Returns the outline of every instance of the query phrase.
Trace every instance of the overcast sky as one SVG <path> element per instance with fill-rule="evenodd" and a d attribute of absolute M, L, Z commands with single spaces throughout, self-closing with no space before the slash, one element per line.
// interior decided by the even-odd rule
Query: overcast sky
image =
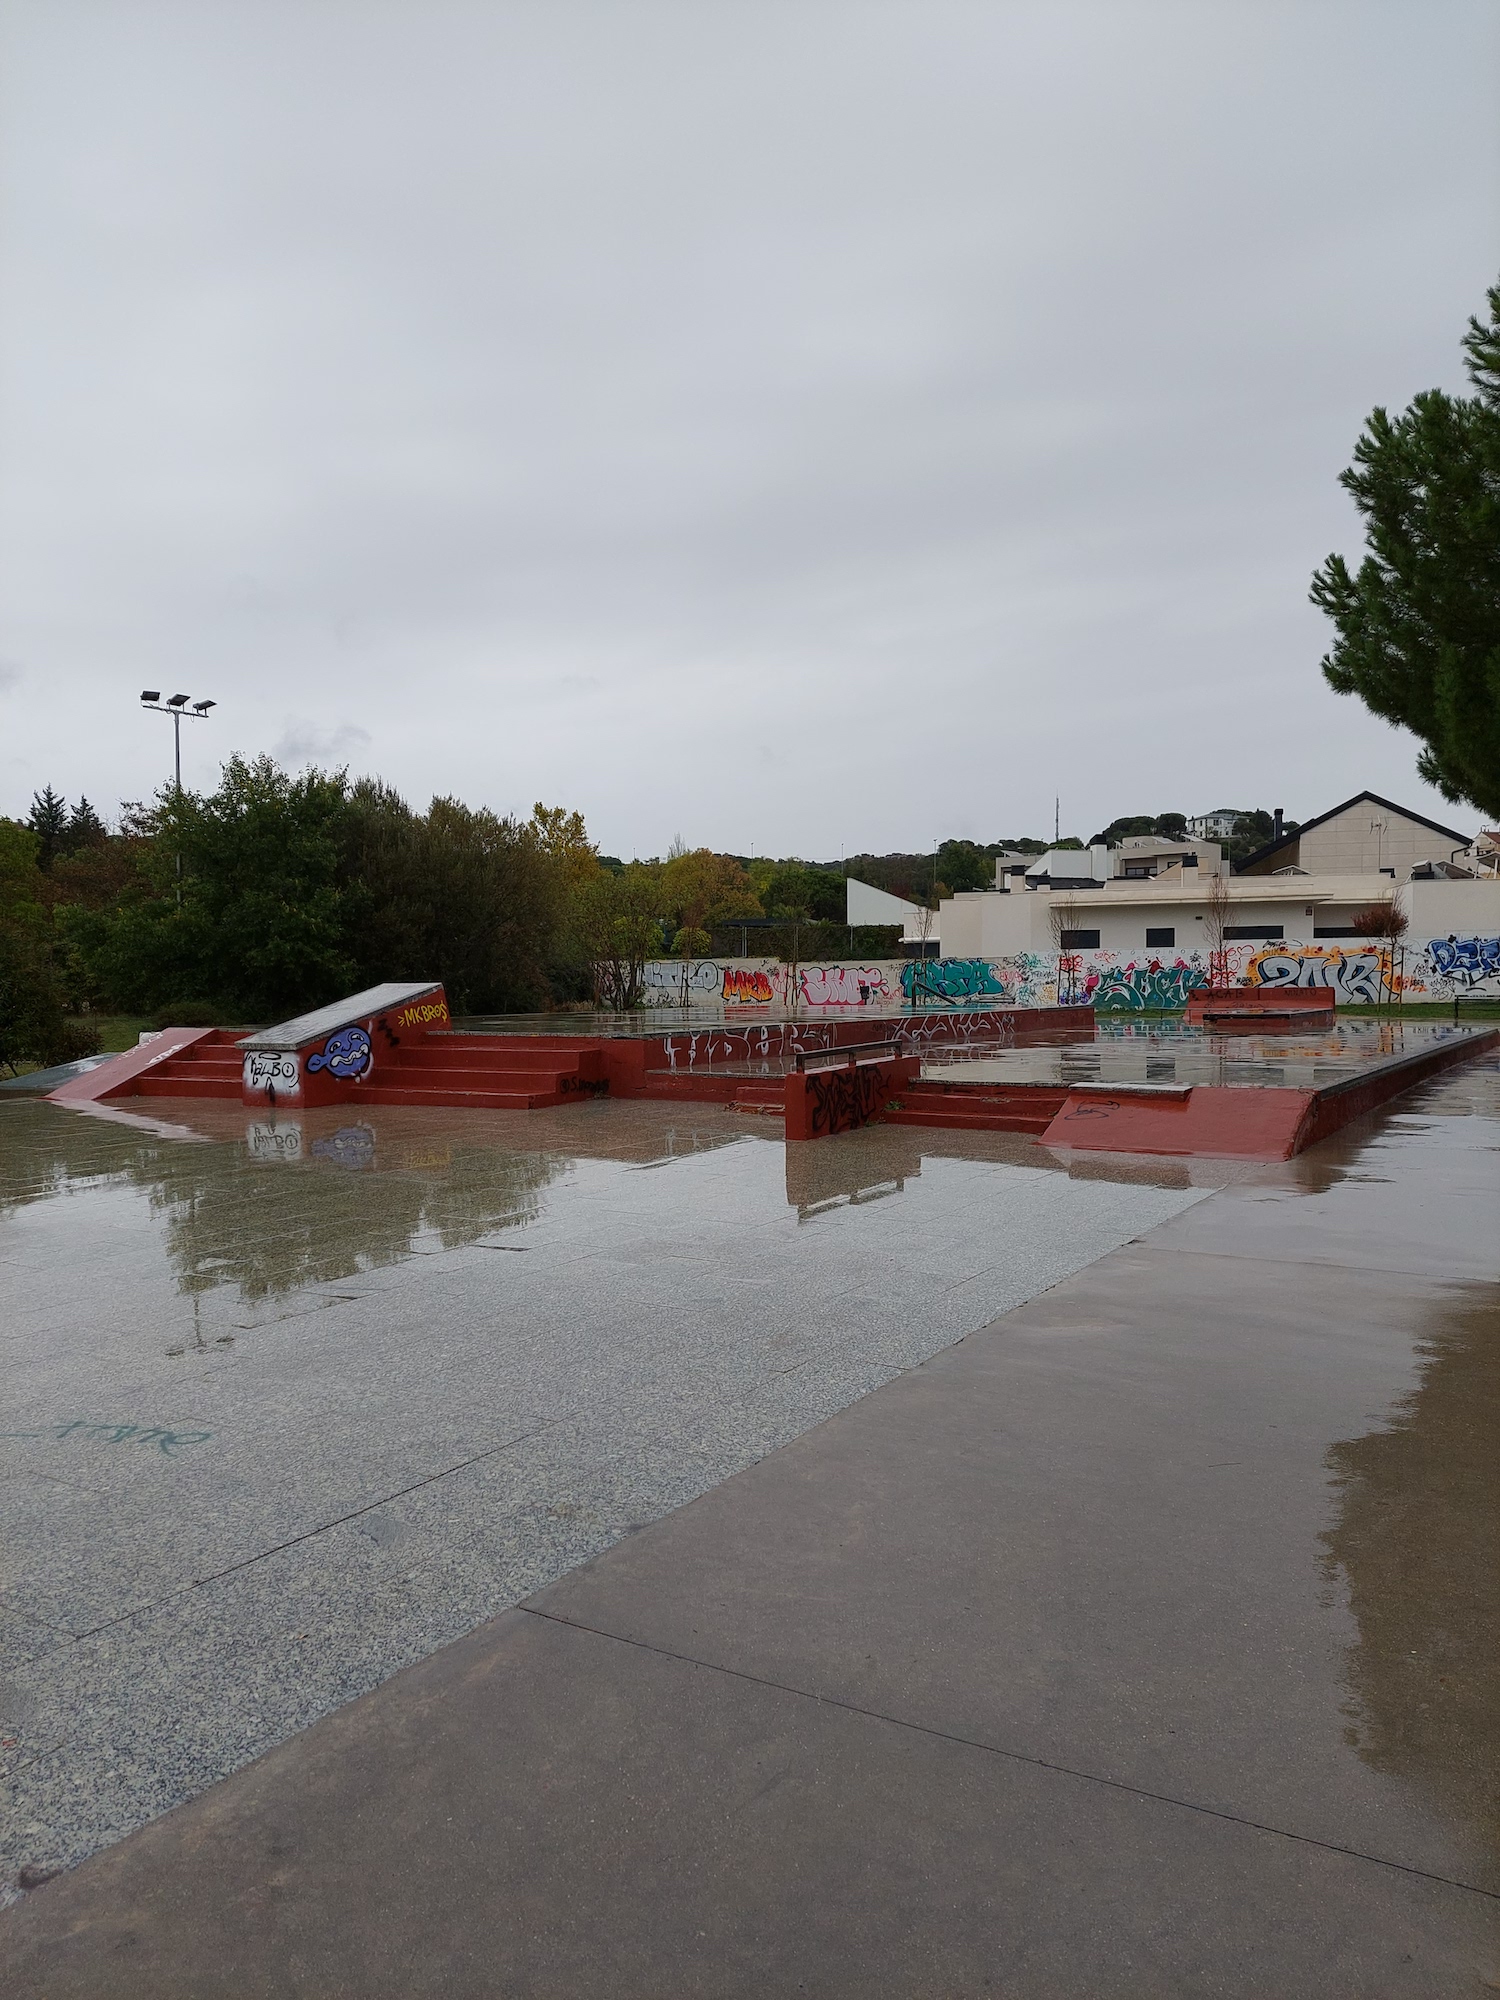
<path fill-rule="evenodd" d="M 1325 623 L 1306 601 L 1313 566 L 1361 538 L 1336 481 L 1370 407 L 1462 381 L 1458 337 L 1500 269 L 1499 13 L 1492 4 L 1215 0 L 1175 5 L 750 4 L 485 3 L 0 4 L 0 811 L 20 815 L 43 782 L 114 812 L 170 772 L 170 724 L 137 711 L 142 686 L 218 699 L 211 722 L 184 727 L 184 781 L 208 786 L 230 750 L 378 772 L 420 805 L 436 791 L 524 814 L 536 798 L 580 808 L 606 852 L 652 854 L 671 841 L 813 857 L 1050 830 L 1088 835 L 1118 813 L 1257 804 L 1308 817 L 1365 785 L 1469 829 L 1414 777 L 1415 744 L 1321 684 Z"/>

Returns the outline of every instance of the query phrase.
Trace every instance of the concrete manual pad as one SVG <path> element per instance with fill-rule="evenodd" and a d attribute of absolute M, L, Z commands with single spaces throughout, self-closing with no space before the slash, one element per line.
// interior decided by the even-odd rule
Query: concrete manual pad
<path fill-rule="evenodd" d="M 1494 1960 L 1494 1905 L 1459 1888 L 635 1647 L 515 1611 L 408 1672 L 62 1882 L 43 1887 L 0 1928 L 0 1973 L 9 2000 L 256 2000 L 490 1996 L 967 1995 L 1482 1995 Z"/>

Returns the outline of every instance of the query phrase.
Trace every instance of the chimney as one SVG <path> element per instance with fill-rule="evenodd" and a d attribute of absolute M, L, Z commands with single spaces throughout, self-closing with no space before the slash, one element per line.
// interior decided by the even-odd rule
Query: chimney
<path fill-rule="evenodd" d="M 1281 841 L 1283 837 L 1283 809 L 1276 808 L 1273 815 L 1273 840 L 1277 842 Z"/>

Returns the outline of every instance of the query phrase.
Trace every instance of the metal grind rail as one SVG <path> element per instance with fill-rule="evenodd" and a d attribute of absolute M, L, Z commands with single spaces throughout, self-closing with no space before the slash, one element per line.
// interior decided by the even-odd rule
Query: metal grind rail
<path fill-rule="evenodd" d="M 803 1072 L 829 1068 L 844 1068 L 864 1062 L 896 1059 L 904 1053 L 901 1043 L 895 1039 L 851 1044 L 821 1050 L 795 1052 L 794 1061 L 796 1071 Z"/>

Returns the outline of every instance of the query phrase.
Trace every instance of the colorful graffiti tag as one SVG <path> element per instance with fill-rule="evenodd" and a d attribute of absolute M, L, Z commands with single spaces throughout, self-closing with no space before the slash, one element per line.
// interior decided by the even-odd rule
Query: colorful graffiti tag
<path fill-rule="evenodd" d="M 369 1035 L 363 1027 L 350 1026 L 331 1035 L 325 1043 L 323 1049 L 308 1056 L 306 1066 L 309 1072 L 326 1071 L 333 1077 L 346 1080 L 357 1079 L 365 1075 L 372 1066 L 373 1054 Z"/>
<path fill-rule="evenodd" d="M 1078 996 L 1101 1011 L 1176 1011 L 1185 1008 L 1190 991 L 1209 983 L 1207 969 L 1200 963 L 1180 958 L 1170 964 L 1157 959 L 1085 973 Z"/>
<path fill-rule="evenodd" d="M 965 1000 L 984 997 L 1007 998 L 1011 995 L 995 973 L 993 962 L 982 959 L 961 959 L 913 960 L 902 965 L 901 986 L 905 999 L 915 1004 L 957 1004 Z"/>
<path fill-rule="evenodd" d="M 893 998 L 883 970 L 877 966 L 812 965 L 800 968 L 799 991 L 805 1003 L 812 1006 L 861 1006 Z"/>
<path fill-rule="evenodd" d="M 768 972 L 759 969 L 749 970 L 726 965 L 723 972 L 722 996 L 725 1004 L 744 1005 L 769 1004 L 775 1000 L 776 992 Z"/>
<path fill-rule="evenodd" d="M 449 1011 L 445 999 L 439 998 L 410 1004 L 402 1008 L 394 1017 L 393 1026 L 397 1029 L 411 1030 L 420 1027 L 431 1029 L 451 1027 Z"/>
<path fill-rule="evenodd" d="M 1426 944 L 1424 956 L 1433 979 L 1460 991 L 1472 991 L 1487 981 L 1500 982 L 1500 938 L 1450 936 L 1445 939 L 1432 939 Z"/>
<path fill-rule="evenodd" d="M 1251 985 L 1330 989 L 1345 1003 L 1374 1004 L 1390 995 L 1392 966 L 1389 951 L 1382 947 L 1365 946 L 1355 949 L 1338 946 L 1272 946 L 1256 951 L 1249 960 L 1243 983 Z"/>

